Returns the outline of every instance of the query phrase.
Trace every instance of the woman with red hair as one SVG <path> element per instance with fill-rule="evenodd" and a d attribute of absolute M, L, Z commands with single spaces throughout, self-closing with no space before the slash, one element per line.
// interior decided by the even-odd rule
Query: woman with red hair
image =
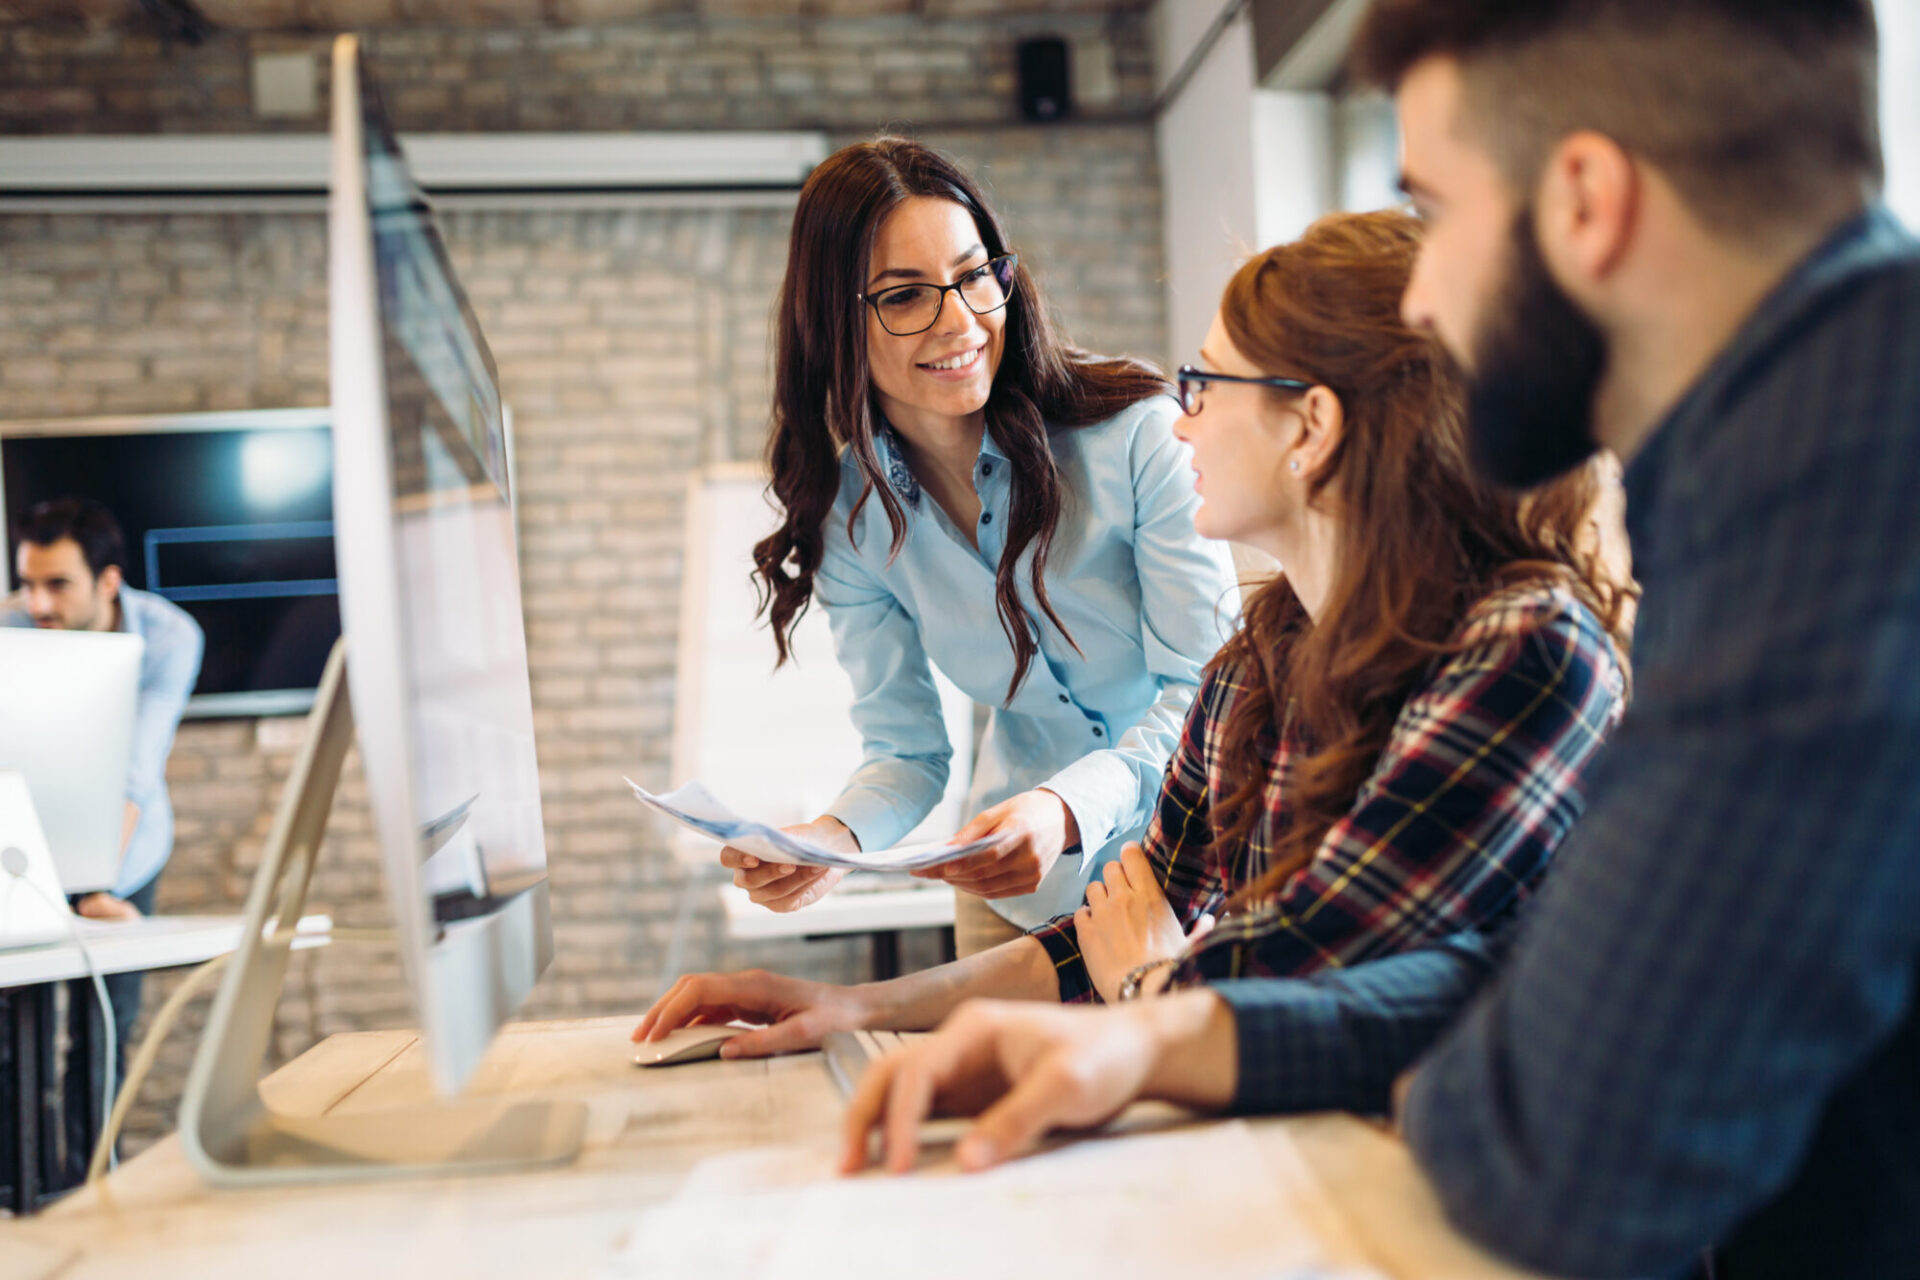
<path fill-rule="evenodd" d="M 1469 464 L 1460 379 L 1430 338 L 1403 323 L 1398 307 L 1419 246 L 1420 224 L 1400 213 L 1326 217 L 1300 240 L 1254 257 L 1231 280 L 1197 366 L 1181 369 L 1182 437 L 1193 446 L 1199 534 L 1244 542 L 1274 555 L 1283 571 L 1246 600 L 1242 627 L 1206 669 L 1144 839 L 1090 885 L 1082 908 L 985 953 L 889 982 L 842 988 L 757 972 L 683 977 L 645 1016 L 634 1038 L 654 1038 L 689 1022 L 749 1018 L 774 1024 L 728 1042 L 727 1057 L 810 1047 L 829 1029 L 932 1027 L 967 996 L 1121 1000 L 1212 978 L 1314 973 L 1466 932 L 1499 930 L 1539 879 L 1581 809 L 1580 774 L 1623 708 L 1629 580 L 1618 545 L 1599 528 L 1610 476 L 1590 466 L 1523 500 L 1480 481 Z"/>

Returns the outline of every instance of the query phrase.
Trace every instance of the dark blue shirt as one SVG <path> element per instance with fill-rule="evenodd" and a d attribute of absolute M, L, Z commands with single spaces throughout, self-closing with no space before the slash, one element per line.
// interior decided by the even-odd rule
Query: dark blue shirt
<path fill-rule="evenodd" d="M 1885 1277 L 1920 1273 L 1920 1069 L 1913 991 L 1920 957 L 1920 246 L 1878 209 L 1845 226 L 1774 291 L 1631 463 L 1627 476 L 1630 533 L 1645 593 L 1636 634 L 1636 702 L 1592 773 L 1592 800 L 1498 977 L 1421 1069 L 1403 1118 L 1409 1141 L 1456 1223 L 1500 1252 L 1544 1270 L 1601 1276 L 1678 1273 L 1701 1248 L 1718 1247 L 1722 1276 Z"/>

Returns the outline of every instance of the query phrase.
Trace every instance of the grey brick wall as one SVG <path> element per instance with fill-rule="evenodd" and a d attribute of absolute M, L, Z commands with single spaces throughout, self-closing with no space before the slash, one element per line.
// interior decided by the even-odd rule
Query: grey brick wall
<path fill-rule="evenodd" d="M 1027 15 L 978 20 L 881 16 L 848 20 L 769 15 L 750 19 L 679 15 L 593 27 L 375 30 L 367 35 L 367 53 L 399 129 L 478 131 L 718 128 L 872 130 L 905 120 L 928 127 L 1016 123 L 1014 43 L 1025 34 L 1061 34 L 1087 62 L 1084 80 L 1112 79 L 1114 98 L 1087 106 L 1089 117 L 1140 120 L 1151 94 L 1150 54 L 1142 15 Z M 251 54 L 312 49 L 325 85 L 327 35 L 227 31 L 195 46 L 124 33 L 20 27 L 0 47 L 0 130 L 8 133 L 133 132 L 230 132 L 251 111 Z M 260 121 L 261 129 L 311 130 L 311 120 Z"/>
<path fill-rule="evenodd" d="M 786 209 L 450 212 L 441 226 L 496 356 L 505 397 L 516 411 L 529 655 L 551 865 L 557 956 L 525 1014 L 532 1018 L 639 1010 L 657 990 L 683 884 L 658 831 L 617 788 L 620 773 L 664 783 L 671 730 L 684 484 L 700 462 L 759 455 L 768 405 L 767 321 L 785 256 Z M 402 126 L 414 129 L 829 126 L 845 142 L 883 118 L 941 122 L 923 135 L 983 175 L 1072 337 L 1097 350 L 1150 355 L 1163 349 L 1158 182 L 1151 127 L 1138 119 L 1037 128 L 1009 124 L 1011 88 L 980 67 L 1005 61 L 1006 24 L 872 22 L 630 25 L 604 31 L 408 32 L 380 36 L 376 72 L 396 86 Z M 324 404 L 326 397 L 325 227 L 319 214 L 135 215 L 0 215 L 0 415 L 8 417 Z M 12 32 L 0 76 L 0 129 L 105 132 L 244 127 L 244 39 L 167 52 L 130 38 Z M 170 913 L 238 910 L 292 757 L 261 746 L 252 721 L 185 724 L 169 767 L 179 835 L 158 901 Z M 410 1024 L 410 1005 L 391 949 L 343 945 L 295 957 L 273 1053 L 279 1061 L 337 1030 Z M 356 758 L 337 800 L 310 902 L 345 925 L 385 925 L 379 868 Z M 837 981 L 864 973 L 863 941 L 732 945 L 705 892 L 693 912 L 686 962 L 693 968 L 758 964 Z M 135 1146 L 170 1127 L 204 1008 L 170 1042 L 133 1121 Z M 1081 19 L 1132 68 L 1143 42 L 1135 24 Z M 149 1013 L 179 979 L 165 974 L 148 985 Z M 486 104 L 498 85 L 513 85 L 509 101 Z M 906 958 L 931 962 L 931 939 Z"/>

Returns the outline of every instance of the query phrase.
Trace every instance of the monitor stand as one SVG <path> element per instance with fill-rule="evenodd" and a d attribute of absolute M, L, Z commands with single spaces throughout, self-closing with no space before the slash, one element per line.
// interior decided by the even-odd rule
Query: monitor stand
<path fill-rule="evenodd" d="M 402 1110 L 297 1117 L 268 1108 L 258 1083 L 290 954 L 343 761 L 354 732 L 345 674 L 345 638 L 330 655 L 305 734 L 249 893 L 239 947 L 224 976 L 182 1098 L 180 1129 L 188 1159 L 210 1184 L 228 1186 L 511 1171 L 566 1163 L 578 1154 L 587 1108 L 579 1101 L 517 1102 L 484 1098 L 423 1102 Z"/>

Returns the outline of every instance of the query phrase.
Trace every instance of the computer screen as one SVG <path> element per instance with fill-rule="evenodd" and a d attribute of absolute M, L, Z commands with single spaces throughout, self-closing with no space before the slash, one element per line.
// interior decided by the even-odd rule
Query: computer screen
<path fill-rule="evenodd" d="M 162 595 L 188 611 L 204 630 L 205 653 L 188 716 L 287 714 L 307 710 L 340 626 L 333 541 L 332 460 L 327 409 L 318 408 L 0 423 L 0 470 L 6 511 L 17 515 L 41 500 L 72 496 L 98 499 L 114 514 L 127 539 L 127 585 Z M 9 566 L 17 549 L 8 542 Z"/>
<path fill-rule="evenodd" d="M 492 356 L 362 64 L 356 102 L 337 107 L 330 233 L 336 525 L 351 702 L 404 959 L 415 989 L 437 1081 L 449 1092 L 465 1079 L 496 1027 L 523 999 L 551 955 L 545 852 L 505 430 Z"/>
<path fill-rule="evenodd" d="M 120 871 L 128 774 L 144 642 L 136 635 L 0 627 L 0 770 L 18 771 L 50 848 L 55 870 L 66 893 L 111 889 Z"/>

